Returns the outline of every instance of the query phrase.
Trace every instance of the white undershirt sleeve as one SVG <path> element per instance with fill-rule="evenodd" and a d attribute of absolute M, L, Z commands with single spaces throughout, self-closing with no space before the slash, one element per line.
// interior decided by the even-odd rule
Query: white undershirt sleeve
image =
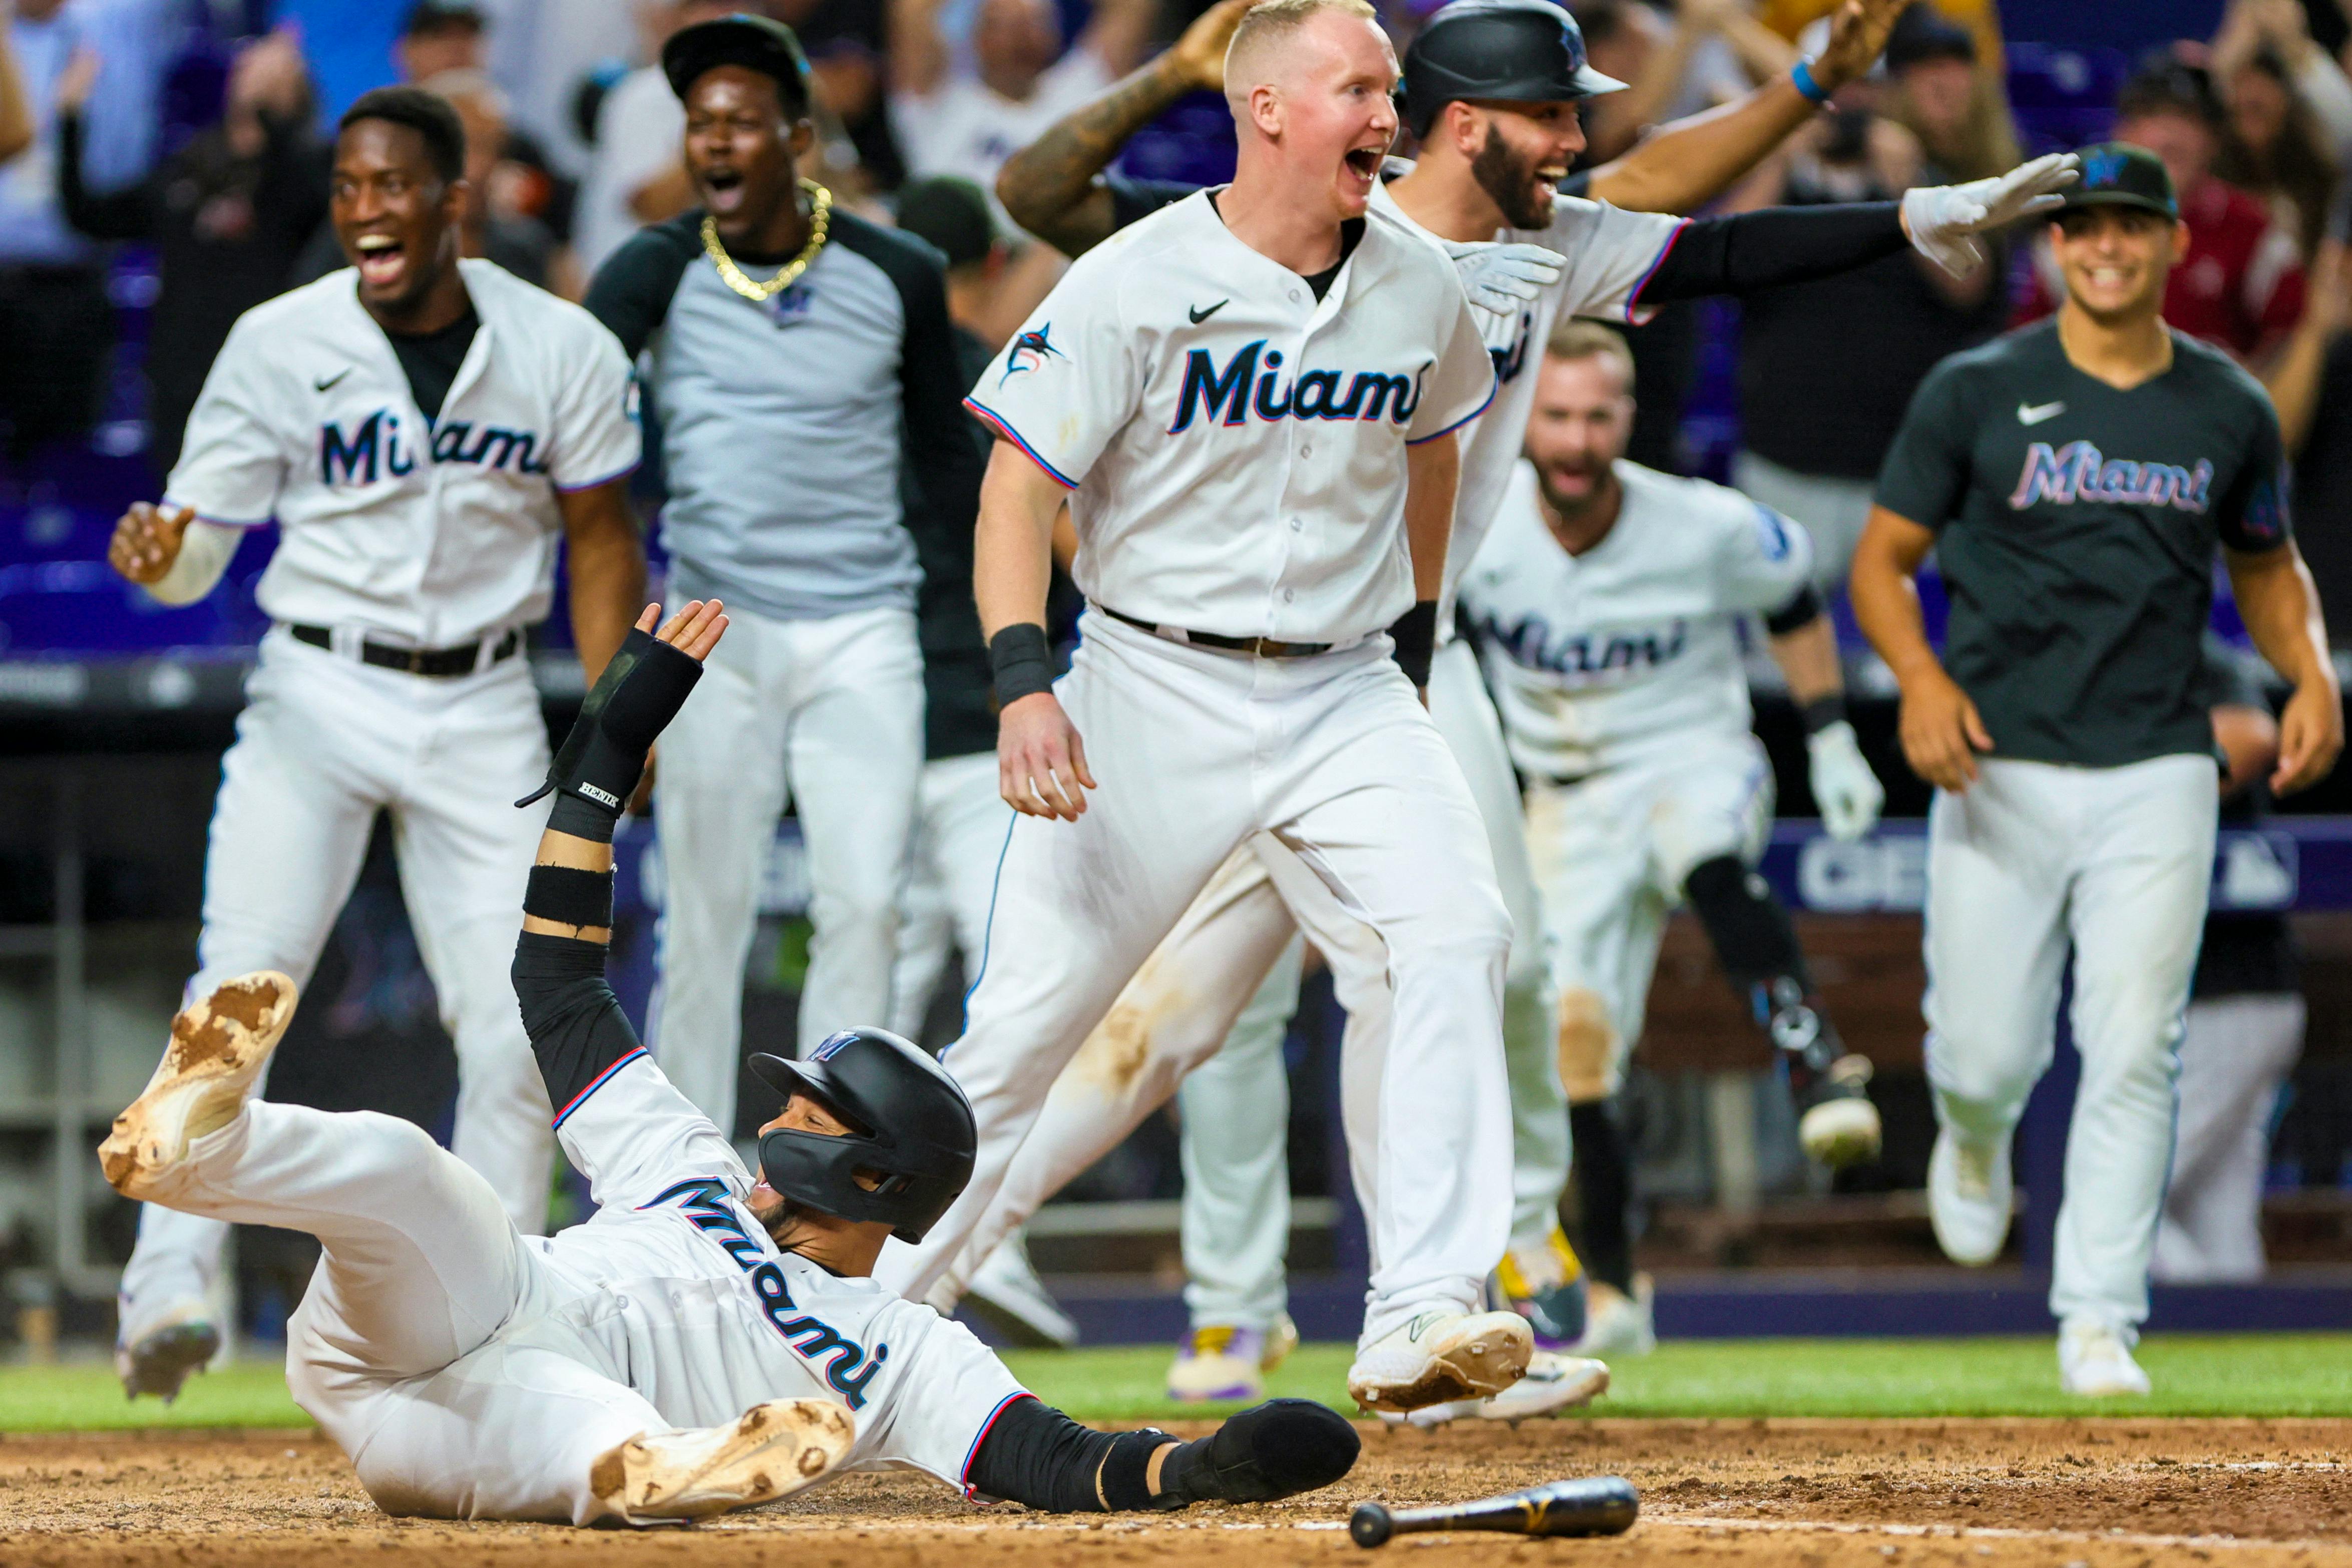
<path fill-rule="evenodd" d="M 219 581 L 246 533 L 244 529 L 193 520 L 184 531 L 179 554 L 164 576 L 146 588 L 152 596 L 163 605 L 177 606 L 192 604 L 205 597 Z"/>

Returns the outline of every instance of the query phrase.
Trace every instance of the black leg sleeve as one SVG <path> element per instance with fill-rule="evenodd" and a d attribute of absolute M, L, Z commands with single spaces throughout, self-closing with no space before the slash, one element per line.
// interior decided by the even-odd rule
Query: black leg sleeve
<path fill-rule="evenodd" d="M 1570 1108 L 1575 1174 L 1581 1212 L 1581 1232 L 1576 1247 L 1590 1276 L 1627 1294 L 1632 1294 L 1630 1218 L 1632 1190 L 1630 1152 L 1612 1105 L 1606 1100 L 1573 1105 Z"/>
<path fill-rule="evenodd" d="M 1812 990 L 1790 919 L 1760 877 L 1737 857 L 1726 855 L 1701 863 L 1685 878 L 1685 894 L 1707 933 L 1721 965 L 1745 1000 L 1754 986 L 1785 977 L 1795 980 L 1801 993 Z"/>

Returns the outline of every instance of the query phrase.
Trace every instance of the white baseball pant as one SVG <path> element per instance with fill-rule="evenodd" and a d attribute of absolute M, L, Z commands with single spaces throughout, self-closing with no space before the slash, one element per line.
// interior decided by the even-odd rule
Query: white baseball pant
<path fill-rule="evenodd" d="M 263 637 L 209 828 L 199 967 L 185 994 L 200 997 L 236 974 L 274 968 L 305 985 L 357 876 L 378 810 L 391 813 L 404 900 L 458 1060 L 459 1082 L 453 1150 L 502 1196 L 514 1225 L 530 1235 L 544 1229 L 553 1144 L 544 1089 L 516 1006 L 508 973 L 526 880 L 548 807 L 517 810 L 513 802 L 539 786 L 549 766 L 544 721 L 526 660 L 515 657 L 470 676 L 434 679 L 381 668 L 296 641 L 280 627 Z M 139 1240 L 121 1279 L 121 1323 L 127 1337 L 174 1303 L 207 1292 L 227 1229 L 219 1221 L 148 1205 L 142 1208 Z"/>
<path fill-rule="evenodd" d="M 2102 769 L 1988 757 L 1966 794 L 1937 793 L 1930 811 L 1925 920 L 1927 1068 L 1939 1121 L 1977 1141 L 2007 1135 L 2053 1056 L 2057 1002 L 2070 942 L 2075 959 L 2072 1029 L 2084 1068 L 2068 1137 L 2050 1305 L 2058 1319 L 2090 1318 L 2128 1332 L 2147 1315 L 2147 1275 L 2173 1146 L 2176 1055 L 2206 906 L 2215 847 L 2219 790 L 2212 759 L 2186 753 Z"/>
<path fill-rule="evenodd" d="M 922 664 L 912 611 L 885 608 L 804 621 L 779 621 L 731 610 L 730 632 L 708 661 L 693 699 L 666 730 L 656 754 L 656 821 L 665 873 L 657 982 L 648 1032 L 653 1052 L 672 1083 L 724 1131 L 735 1128 L 744 971 L 755 926 L 765 850 L 788 798 L 796 801 L 806 848 L 814 934 L 798 1016 L 798 1050 L 803 1053 L 834 1031 L 888 1018 L 897 927 L 924 763 Z"/>
<path fill-rule="evenodd" d="M 983 945 L 998 864 L 1014 815 L 999 790 L 997 760 L 993 751 L 927 762 L 922 772 L 917 826 L 902 895 L 892 984 L 890 1028 L 908 1038 L 918 1038 L 951 952 L 961 951 L 968 967 L 976 967 Z"/>
<path fill-rule="evenodd" d="M 1751 734 L 1684 735 L 1570 784 L 1536 781 L 1527 794 L 1528 844 L 1540 893 L 1559 1000 L 1558 1059 L 1569 1097 L 1582 1104 L 1616 1094 L 1644 1026 L 1647 1000 L 1664 923 L 1692 870 L 1706 860 L 1731 854 L 1752 863 L 1763 847 L 1774 809 L 1773 776 L 1764 749 Z"/>
<path fill-rule="evenodd" d="M 2152 1258 L 2152 1276 L 2168 1283 L 2260 1279 L 2267 1269 L 2260 1218 L 2272 1118 L 2284 1083 L 2302 1052 L 2306 1015 L 2305 1000 L 2299 994 L 2229 994 L 2190 1003 L 2186 1013 L 2179 1058 L 2178 1124 L 2170 1173 Z"/>
<path fill-rule="evenodd" d="M 281 1226 L 312 1235 L 321 1243 L 321 1261 L 288 1326 L 287 1380 L 292 1397 L 350 1457 L 368 1495 L 391 1514 L 588 1522 L 605 1514 L 588 1485 L 594 1458 L 640 1433 L 673 1429 L 642 1394 L 554 1352 L 506 1342 L 500 1331 L 533 1320 L 580 1291 L 512 1227 L 490 1183 L 409 1123 L 372 1112 L 332 1113 L 256 1101 L 228 1125 L 195 1141 L 158 1196 L 193 1219 Z"/>
<path fill-rule="evenodd" d="M 981 1127 L 981 1154 L 971 1185 L 919 1249 L 888 1248 L 877 1277 L 908 1295 L 927 1296 L 974 1234 L 1059 1074 L 1227 855 L 1254 831 L 1266 830 L 1293 850 L 1348 913 L 1373 928 L 1386 946 L 1394 1018 L 1373 1112 L 1348 1115 L 1353 1171 L 1372 1224 L 1373 1276 L 1365 1329 L 1369 1342 L 1425 1309 L 1471 1309 L 1507 1236 L 1507 1094 L 1500 1053 L 1500 987 L 1510 932 L 1476 814 L 1458 768 L 1379 639 L 1310 659 L 1255 659 L 1181 646 L 1090 613 L 1074 668 L 1057 689 L 1101 784 L 1078 824 L 1017 819 L 1004 855 L 981 976 L 969 1001 L 969 1031 L 944 1058 L 971 1097 Z"/>

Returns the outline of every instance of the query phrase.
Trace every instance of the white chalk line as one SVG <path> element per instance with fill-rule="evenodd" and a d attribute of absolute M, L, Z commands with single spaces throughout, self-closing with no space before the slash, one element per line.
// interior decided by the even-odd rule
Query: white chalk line
<path fill-rule="evenodd" d="M 1643 1525 L 1696 1529 L 1891 1535 L 1915 1538 L 2057 1542 L 2160 1548 L 2247 1548 L 2347 1550 L 2347 1542 L 2303 1539 L 2290 1540 L 2217 1534 L 2189 1535 L 1870 1521 L 1765 1520 L 1706 1516 L 1650 1516 L 1642 1519 Z"/>

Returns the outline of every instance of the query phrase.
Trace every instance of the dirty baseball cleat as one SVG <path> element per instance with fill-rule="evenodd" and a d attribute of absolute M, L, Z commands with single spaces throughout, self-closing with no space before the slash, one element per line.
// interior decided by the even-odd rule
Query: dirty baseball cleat
<path fill-rule="evenodd" d="M 1489 1283 L 1490 1300 L 1528 1320 L 1538 1350 L 1565 1350 L 1583 1333 L 1587 1308 L 1582 1267 L 1561 1229 L 1555 1226 L 1544 1242 L 1534 1247 L 1511 1247 L 1498 1265 Z"/>
<path fill-rule="evenodd" d="M 237 1116 L 294 1014 L 299 990 L 287 974 L 264 971 L 226 981 L 208 996 L 184 1008 L 172 1021 L 170 1044 L 142 1095 L 117 1117 L 98 1152 L 109 1184 L 127 1197 L 146 1198 L 158 1180 L 184 1157 L 192 1141 L 226 1125 Z"/>
<path fill-rule="evenodd" d="M 1633 1290 L 1630 1295 L 1598 1279 L 1589 1280 L 1587 1327 L 1573 1349 L 1578 1356 L 1611 1359 L 1650 1354 L 1656 1347 L 1653 1302 L 1653 1282 L 1646 1274 L 1633 1275 Z"/>
<path fill-rule="evenodd" d="M 1014 1232 L 988 1254 L 965 1287 L 962 1300 L 1008 1341 L 1025 1349 L 1070 1349 L 1079 1342 L 1078 1325 L 1060 1308 L 1035 1273 L 1019 1232 Z"/>
<path fill-rule="evenodd" d="M 205 1368 L 220 1349 L 222 1340 L 208 1303 L 193 1297 L 172 1301 L 162 1311 L 137 1324 L 125 1324 L 115 1347 L 114 1364 L 128 1401 L 150 1394 L 171 1405 L 190 1375 Z"/>
<path fill-rule="evenodd" d="M 825 1476 L 845 1458 L 855 1437 L 855 1423 L 845 1407 L 828 1399 L 794 1399 L 766 1402 L 718 1426 L 638 1436 L 607 1450 L 593 1462 L 589 1481 L 597 1500 L 632 1524 L 676 1523 L 775 1500 L 803 1489 Z"/>
<path fill-rule="evenodd" d="M 1800 1142 L 1808 1156 L 1832 1171 L 1877 1158 L 1884 1138 L 1880 1113 L 1868 1097 L 1866 1087 L 1872 1074 L 1872 1063 L 1857 1053 L 1838 1058 L 1810 1087 L 1810 1094 L 1799 1102 L 1802 1108 L 1798 1129 Z"/>
<path fill-rule="evenodd" d="M 2006 1137 L 1989 1142 L 1964 1139 L 1950 1127 L 1940 1129 L 1928 1164 L 1927 1187 L 1933 1231 L 1943 1251 L 1954 1262 L 1971 1267 L 1989 1265 L 2000 1255 L 2011 1221 L 2012 1194 L 2009 1142 Z"/>
<path fill-rule="evenodd" d="M 2151 1393 L 2150 1380 L 2131 1353 L 2130 1342 L 2123 1332 L 2097 1320 L 2075 1318 L 2062 1323 L 2057 1343 L 2062 1391 L 2070 1395 L 2091 1397 L 2144 1396 Z"/>
<path fill-rule="evenodd" d="M 1475 1418 L 1503 1421 L 1516 1426 L 1519 1421 L 1553 1415 L 1588 1405 L 1609 1388 L 1610 1373 L 1602 1362 L 1538 1349 L 1532 1354 L 1525 1375 L 1501 1393 L 1482 1400 L 1454 1401 L 1426 1406 L 1401 1415 L 1382 1412 L 1381 1419 L 1389 1423 L 1404 1423 L 1422 1429 L 1433 1429 L 1458 1419 Z"/>
<path fill-rule="evenodd" d="M 1471 1314 L 1434 1310 L 1423 1312 L 1359 1352 L 1347 1379 L 1348 1392 L 1364 1409 L 1402 1413 L 1445 1402 L 1484 1398 L 1501 1392 L 1524 1375 L 1533 1353 L 1533 1334 L 1526 1320 L 1515 1313 L 1497 1311 Z"/>
<path fill-rule="evenodd" d="M 1300 1340 L 1293 1321 L 1284 1313 L 1265 1331 L 1248 1325 L 1213 1325 L 1195 1328 L 1186 1335 L 1168 1373 L 1168 1397 L 1182 1404 L 1259 1400 L 1265 1396 L 1265 1374 L 1277 1367 L 1297 1347 Z"/>

